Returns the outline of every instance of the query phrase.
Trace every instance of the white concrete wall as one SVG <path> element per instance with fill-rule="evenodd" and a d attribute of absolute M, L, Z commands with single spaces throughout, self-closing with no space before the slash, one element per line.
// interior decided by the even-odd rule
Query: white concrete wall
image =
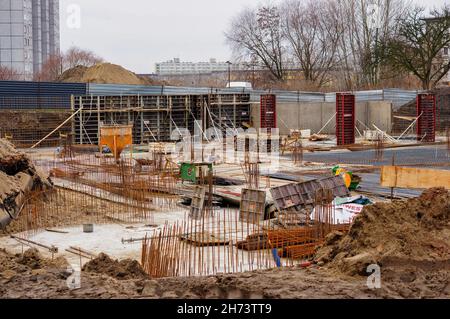
<path fill-rule="evenodd" d="M 283 103 L 277 102 L 277 125 L 280 130 L 280 134 L 285 135 L 289 134 L 290 129 L 311 129 L 312 133 L 316 133 L 332 118 L 336 111 L 336 107 L 335 103 L 318 102 L 310 103 L 301 102 L 299 103 Z M 356 115 L 357 119 L 372 129 L 374 124 L 381 129 L 390 133 L 392 126 L 392 103 L 385 101 L 376 101 L 372 102 L 356 103 Z M 253 103 L 251 114 L 254 127 L 260 128 L 260 103 Z M 322 132 L 328 134 L 335 134 L 335 120 L 334 118 Z M 362 124 L 357 127 L 361 128 Z"/>

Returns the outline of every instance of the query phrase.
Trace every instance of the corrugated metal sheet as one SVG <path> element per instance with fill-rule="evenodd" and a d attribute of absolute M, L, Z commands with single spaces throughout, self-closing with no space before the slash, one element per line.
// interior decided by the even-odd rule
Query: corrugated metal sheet
<path fill-rule="evenodd" d="M 254 91 L 236 88 L 222 88 L 224 89 L 201 87 L 185 87 L 163 86 L 154 86 L 132 85 L 92 84 L 88 84 L 87 93 L 89 95 L 101 96 L 134 95 L 194 95 L 199 94 L 220 93 L 224 94 L 229 93 L 250 93 Z"/>
<path fill-rule="evenodd" d="M 356 102 L 381 101 L 390 101 L 393 103 L 394 109 L 399 107 L 415 99 L 417 95 L 420 91 L 413 90 L 391 89 L 384 89 L 382 90 L 358 91 L 354 92 L 356 98 Z M 325 102 L 336 102 L 336 93 L 325 93 Z"/>
<path fill-rule="evenodd" d="M 336 97 L 336 93 L 307 92 L 295 91 L 273 90 L 251 90 L 243 88 L 224 88 L 190 87 L 158 86 L 132 85 L 101 84 L 63 83 L 37 82 L 13 81 L 0 81 L 0 96 L 60 96 L 81 95 L 107 96 L 128 95 L 190 95 L 216 93 L 223 94 L 235 94 L 248 93 L 251 97 L 251 102 L 258 103 L 261 95 L 269 93 L 277 95 L 277 101 L 281 103 L 286 102 L 335 102 Z M 359 91 L 353 93 L 356 95 L 356 102 L 379 101 L 385 100 L 392 101 L 395 109 L 403 105 L 416 98 L 419 91 L 395 89 L 385 89 L 381 90 Z"/>
<path fill-rule="evenodd" d="M 88 94 L 97 95 L 151 95 L 155 94 L 162 95 L 188 95 L 216 93 L 224 94 L 229 93 L 247 93 L 251 95 L 251 101 L 256 103 L 260 101 L 260 96 L 267 93 L 276 94 L 278 102 L 335 102 L 336 98 L 336 93 L 307 92 L 295 91 L 271 90 L 272 91 L 262 90 L 251 90 L 243 88 L 218 88 L 196 87 L 153 86 L 120 85 L 102 84 L 88 84 Z M 392 101 L 395 107 L 400 106 L 416 98 L 418 91 L 413 91 L 397 89 L 386 89 L 382 90 L 358 91 L 353 93 L 356 95 L 356 102 L 379 101 L 387 100 Z"/>
<path fill-rule="evenodd" d="M 412 91 L 397 89 L 385 89 L 384 92 L 384 99 L 386 100 L 390 100 L 392 101 L 394 106 L 394 110 L 398 109 L 401 106 L 411 101 L 416 99 L 417 95 L 424 91 Z"/>
<path fill-rule="evenodd" d="M 24 97 L 16 96 L 0 96 L 0 110 L 20 110 L 49 109 L 70 109 L 71 105 L 71 101 L 70 96 L 28 96 Z"/>
<path fill-rule="evenodd" d="M 62 83 L 40 82 L 18 81 L 0 81 L 0 109 L 69 109 L 71 106 L 71 95 L 85 95 L 87 90 L 87 85 L 80 83 Z"/>
<path fill-rule="evenodd" d="M 81 95 L 85 95 L 87 92 L 87 84 L 79 83 L 63 83 L 41 82 L 15 81 L 0 81 L 0 96 L 18 96 L 22 97 L 31 96 L 35 97 L 38 96 L 60 96 Z"/>

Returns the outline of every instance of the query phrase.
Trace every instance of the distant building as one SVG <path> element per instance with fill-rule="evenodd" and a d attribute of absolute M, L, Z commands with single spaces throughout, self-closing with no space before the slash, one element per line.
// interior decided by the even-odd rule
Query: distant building
<path fill-rule="evenodd" d="M 31 80 L 34 74 L 38 73 L 49 56 L 60 52 L 59 9 L 59 0 L 0 0 L 0 65 L 6 67 L 13 69 L 20 74 L 20 78 L 24 80 Z"/>
<path fill-rule="evenodd" d="M 217 62 L 215 58 L 211 58 L 209 62 L 184 62 L 177 58 L 173 58 L 175 59 L 165 62 L 155 63 L 155 73 L 159 75 L 179 75 L 202 74 L 207 74 L 215 72 L 224 72 L 228 70 L 228 64 L 225 62 Z"/>

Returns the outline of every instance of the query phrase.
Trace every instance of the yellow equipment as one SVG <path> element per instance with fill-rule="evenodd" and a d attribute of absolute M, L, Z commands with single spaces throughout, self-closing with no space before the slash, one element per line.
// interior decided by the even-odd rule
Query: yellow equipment
<path fill-rule="evenodd" d="M 104 146 L 106 146 L 110 149 L 113 154 L 115 159 L 119 159 L 122 152 L 126 147 L 133 144 L 132 137 L 132 125 L 105 125 L 100 127 L 100 142 L 99 146 L 101 151 Z"/>

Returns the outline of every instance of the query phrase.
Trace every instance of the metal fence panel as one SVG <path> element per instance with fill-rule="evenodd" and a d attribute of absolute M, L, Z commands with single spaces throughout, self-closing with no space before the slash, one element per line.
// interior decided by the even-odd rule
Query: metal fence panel
<path fill-rule="evenodd" d="M 35 97 L 36 96 L 63 96 L 78 95 L 82 95 L 86 94 L 87 88 L 87 84 L 81 83 L 64 83 L 42 82 L 18 81 L 0 81 L 0 96 L 18 96 L 22 97 L 29 96 Z"/>
<path fill-rule="evenodd" d="M 259 103 L 261 94 L 276 94 L 278 102 L 336 102 L 336 93 L 309 92 L 278 90 L 255 90 L 244 88 L 226 88 L 192 87 L 158 86 L 136 85 L 112 84 L 105 84 L 61 83 L 39 82 L 13 81 L 0 81 L 0 96 L 60 96 L 81 95 L 107 96 L 134 95 L 186 95 L 209 94 L 250 94 L 252 103 Z M 419 91 L 413 90 L 391 89 L 386 89 L 382 90 L 370 90 L 353 92 L 356 97 L 356 102 L 379 101 L 387 100 L 392 102 L 395 109 L 403 105 L 416 98 Z"/>

